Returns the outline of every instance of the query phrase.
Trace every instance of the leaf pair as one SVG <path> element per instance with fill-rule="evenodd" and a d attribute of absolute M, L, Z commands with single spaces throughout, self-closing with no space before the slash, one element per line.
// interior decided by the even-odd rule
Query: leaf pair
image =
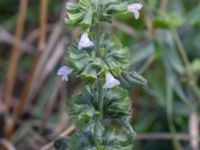
<path fill-rule="evenodd" d="M 80 129 L 72 138 L 69 144 L 69 149 L 78 150 L 82 149 L 83 150 L 132 150 L 133 146 L 131 137 L 122 130 L 115 128 L 103 128 L 103 130 L 100 129 L 101 135 L 100 137 L 95 136 L 98 131 L 99 127 L 99 124 L 96 124 L 95 130 L 94 132 L 91 130 L 85 130 L 85 128 Z"/>
<path fill-rule="evenodd" d="M 126 11 L 127 7 L 127 2 L 124 2 L 120 0 L 104 0 L 100 1 L 94 0 L 80 0 L 80 3 L 76 4 L 69 2 L 68 2 L 66 7 L 68 14 L 68 18 L 65 19 L 65 21 L 68 25 L 75 26 L 79 25 L 84 29 L 91 27 L 91 25 L 95 23 L 95 21 L 108 21 L 110 22 L 111 17 L 115 14 L 117 13 Z"/>
<path fill-rule="evenodd" d="M 99 111 L 97 98 L 98 94 L 95 90 L 87 91 L 89 90 L 85 91 L 83 95 L 77 96 L 73 96 L 71 99 L 69 106 L 69 114 L 70 114 L 72 118 L 79 126 L 83 124 L 87 124 L 93 120 L 99 120 L 100 116 L 100 112 Z M 103 98 L 104 100 L 104 113 L 103 115 L 105 119 L 118 119 L 122 118 L 126 116 L 128 117 L 130 114 L 131 102 L 128 96 L 128 92 L 120 87 L 116 87 L 114 88 L 104 92 Z"/>
<path fill-rule="evenodd" d="M 121 73 L 121 71 L 127 67 L 128 63 L 129 53 L 127 48 L 123 48 L 119 40 L 115 37 L 107 34 L 103 36 L 100 42 L 100 52 L 99 56 L 93 58 L 93 54 L 95 50 L 93 48 L 87 49 L 78 50 L 77 48 L 71 48 L 69 51 L 69 55 L 71 63 L 74 67 L 76 72 L 80 74 L 80 77 L 84 79 L 86 81 L 93 81 L 97 78 L 97 74 L 103 74 L 107 71 L 115 72 L 117 74 Z"/>

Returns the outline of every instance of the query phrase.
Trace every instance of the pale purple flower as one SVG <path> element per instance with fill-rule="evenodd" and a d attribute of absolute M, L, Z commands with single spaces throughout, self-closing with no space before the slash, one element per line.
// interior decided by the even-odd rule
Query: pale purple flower
<path fill-rule="evenodd" d="M 88 33 L 83 33 L 81 37 L 78 45 L 78 49 L 86 48 L 94 46 L 94 43 L 91 41 L 90 40 L 88 36 Z"/>
<path fill-rule="evenodd" d="M 118 85 L 120 85 L 120 82 L 116 79 L 115 79 L 111 73 L 106 73 L 106 81 L 104 85 L 103 86 L 104 89 L 108 88 L 112 88 Z"/>
<path fill-rule="evenodd" d="M 63 82 L 64 81 L 68 81 L 68 78 L 69 74 L 74 70 L 72 69 L 67 66 L 62 66 L 59 70 L 58 68 L 57 75 L 63 76 L 62 77 Z"/>
<path fill-rule="evenodd" d="M 128 11 L 133 13 L 136 19 L 140 18 L 139 17 L 139 10 L 144 6 L 140 3 L 135 3 L 128 5 Z"/>

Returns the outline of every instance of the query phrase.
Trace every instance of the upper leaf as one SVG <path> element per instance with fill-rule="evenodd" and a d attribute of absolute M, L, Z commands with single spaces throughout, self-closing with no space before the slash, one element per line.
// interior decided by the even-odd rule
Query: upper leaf
<path fill-rule="evenodd" d="M 146 86 L 147 82 L 146 79 L 145 79 L 140 75 L 135 72 L 122 72 L 122 73 L 116 76 L 116 77 L 120 82 L 122 87 L 128 89 L 133 88 L 139 86 Z"/>
<path fill-rule="evenodd" d="M 80 0 L 80 2 L 76 4 L 69 2 L 68 2 L 66 7 L 68 14 L 68 18 L 65 19 L 65 22 L 69 25 L 76 26 L 80 25 L 82 28 L 86 29 L 88 28 L 98 20 L 99 21 L 110 21 L 111 17 L 113 17 L 113 15 L 117 13 L 126 11 L 127 7 L 127 2 L 126 2 L 119 0 L 104 0 L 100 1 L 96 0 Z"/>

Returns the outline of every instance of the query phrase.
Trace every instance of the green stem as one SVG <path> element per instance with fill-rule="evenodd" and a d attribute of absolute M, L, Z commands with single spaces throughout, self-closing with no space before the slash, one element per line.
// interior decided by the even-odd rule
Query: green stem
<path fill-rule="evenodd" d="M 174 149 L 179 150 L 181 150 L 182 149 L 180 144 L 178 140 L 177 139 L 176 135 L 176 131 L 173 121 L 173 97 L 172 88 L 170 84 L 170 79 L 171 78 L 167 77 L 167 84 L 166 91 L 167 95 L 166 96 L 166 103 L 167 117 L 169 128 L 172 138 L 172 142 L 173 142 Z"/>
<path fill-rule="evenodd" d="M 103 86 L 102 84 L 99 76 L 96 77 L 98 77 L 97 80 L 97 84 L 98 96 L 99 110 L 101 114 L 101 118 L 103 118 L 103 108 L 104 104 L 103 97 Z M 95 44 L 94 42 L 95 46 L 95 48 L 96 56 L 94 57 L 99 57 L 100 55 L 100 42 L 101 34 L 99 22 L 97 22 L 94 27 L 95 39 Z M 98 73 L 99 69 L 98 71 L 97 69 L 97 75 Z"/>
<path fill-rule="evenodd" d="M 99 110 L 101 114 L 101 118 L 103 118 L 104 108 L 103 94 L 103 91 L 102 84 L 99 78 L 98 81 L 98 98 L 99 106 Z"/>
<path fill-rule="evenodd" d="M 95 56 L 99 56 L 100 52 L 100 39 L 101 35 L 99 22 L 98 24 L 97 22 L 94 28 L 95 38 L 95 50 L 97 55 Z"/>

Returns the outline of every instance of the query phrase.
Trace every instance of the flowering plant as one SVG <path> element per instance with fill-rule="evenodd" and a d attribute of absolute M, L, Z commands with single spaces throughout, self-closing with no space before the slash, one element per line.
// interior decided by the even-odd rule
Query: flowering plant
<path fill-rule="evenodd" d="M 83 92 L 79 95 L 76 94 L 72 96 L 68 104 L 68 112 L 77 127 L 76 133 L 71 137 L 66 137 L 60 140 L 56 145 L 57 149 L 80 150 L 133 150 L 133 137 L 136 135 L 129 122 L 131 115 L 131 101 L 129 97 L 129 90 L 134 87 L 140 85 L 144 86 L 147 83 L 145 79 L 135 72 L 128 71 L 129 61 L 129 52 L 127 48 L 123 47 L 118 38 L 109 33 L 105 33 L 101 24 L 105 22 L 111 23 L 113 16 L 118 13 L 132 12 L 137 20 L 139 17 L 139 11 L 142 7 L 142 4 L 138 3 L 129 4 L 127 1 L 117 0 L 81 0 L 76 4 L 68 2 L 66 8 L 68 13 L 68 17 L 65 21 L 68 25 L 81 27 L 83 29 L 83 33 L 78 44 L 74 44 L 74 46 L 68 49 L 68 53 L 67 64 L 58 70 L 58 75 L 62 76 L 62 80 L 68 81 L 68 77 L 71 73 L 83 80 L 84 84 Z"/>

